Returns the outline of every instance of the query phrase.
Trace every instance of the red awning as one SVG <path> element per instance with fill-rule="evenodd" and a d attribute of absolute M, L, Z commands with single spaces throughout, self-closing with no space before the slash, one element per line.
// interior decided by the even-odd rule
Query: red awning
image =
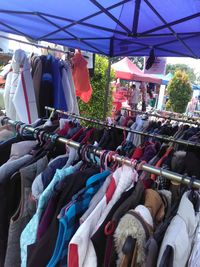
<path fill-rule="evenodd" d="M 128 57 L 126 57 L 120 61 L 116 63 L 112 64 L 112 67 L 115 72 L 116 78 L 120 78 L 121 79 L 134 81 L 149 82 L 154 83 L 161 84 L 162 80 L 153 76 L 153 75 L 148 74 L 144 74 Z"/>

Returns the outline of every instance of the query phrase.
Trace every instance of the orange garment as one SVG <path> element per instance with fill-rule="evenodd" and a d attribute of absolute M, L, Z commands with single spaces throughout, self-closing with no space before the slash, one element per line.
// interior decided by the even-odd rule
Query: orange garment
<path fill-rule="evenodd" d="M 165 153 L 156 164 L 155 167 L 159 167 L 157 168 L 161 167 L 161 166 L 166 158 L 168 157 L 170 153 L 173 149 L 173 147 L 169 147 Z M 151 179 L 155 181 L 157 179 L 157 175 L 155 174 L 151 174 Z"/>
<path fill-rule="evenodd" d="M 92 93 L 92 88 L 90 84 L 89 72 L 88 71 L 87 66 L 87 62 L 80 52 L 78 52 L 73 56 L 72 60 L 73 66 L 73 71 L 72 71 L 75 88 L 76 92 L 76 96 L 79 96 L 83 102 L 84 101 L 86 103 L 90 100 Z"/>

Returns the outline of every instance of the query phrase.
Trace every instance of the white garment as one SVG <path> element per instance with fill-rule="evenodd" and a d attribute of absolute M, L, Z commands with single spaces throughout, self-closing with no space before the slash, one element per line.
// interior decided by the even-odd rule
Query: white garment
<path fill-rule="evenodd" d="M 62 84 L 65 97 L 65 98 L 67 105 L 68 110 L 70 113 L 74 113 L 78 115 L 79 115 L 79 109 L 76 96 L 75 93 L 75 89 L 70 66 L 66 66 L 65 68 L 62 68 Z"/>
<path fill-rule="evenodd" d="M 8 73 L 5 86 L 5 92 L 4 96 L 6 115 L 10 118 L 14 120 L 20 120 L 26 123 L 31 123 L 35 121 L 38 117 L 35 98 L 35 94 L 31 75 L 30 70 L 30 66 L 28 60 L 24 51 L 19 49 L 14 52 L 11 64 L 11 71 Z"/>
<path fill-rule="evenodd" d="M 19 58 L 23 59 L 21 61 L 23 65 L 22 70 L 21 68 L 20 73 L 16 90 L 13 99 L 13 103 L 18 116 L 20 121 L 24 122 L 25 123 L 33 123 L 38 117 L 36 101 L 35 94 L 35 90 L 34 90 L 32 77 L 30 71 L 30 65 L 27 57 L 24 51 L 22 50 L 17 50 L 16 49 L 15 54 L 19 54 Z"/>
<path fill-rule="evenodd" d="M 135 121 L 130 128 L 131 130 L 140 131 L 142 132 L 145 131 L 149 124 L 149 121 L 147 120 L 143 120 L 141 116 L 137 116 Z M 135 133 L 130 133 L 132 132 L 128 133 L 126 140 L 133 143 L 136 147 L 137 147 L 142 144 L 142 138 L 144 138 L 140 135 Z"/>
<path fill-rule="evenodd" d="M 77 149 L 76 149 L 72 147 L 68 147 L 69 150 L 68 155 L 68 159 L 65 166 L 62 168 L 66 168 L 73 164 L 77 159 L 78 161 L 78 157 L 79 158 Z"/>
<path fill-rule="evenodd" d="M 200 222 L 199 220 L 199 224 L 197 228 L 194 240 L 194 244 L 190 258 L 188 263 L 188 267 L 199 267 L 200 265 Z"/>
<path fill-rule="evenodd" d="M 71 240 L 68 249 L 69 249 L 68 258 L 68 267 L 75 267 L 70 260 L 74 257 L 74 252 L 73 248 L 76 247 L 78 255 L 76 255 L 78 258 L 79 267 L 85 266 L 86 267 L 93 267 L 97 266 L 97 259 L 95 251 L 92 242 L 90 238 L 96 231 L 101 224 L 101 223 L 109 213 L 113 206 L 118 200 L 121 196 L 123 192 L 124 192 L 137 181 L 138 176 L 137 172 L 130 167 L 126 166 L 122 166 L 115 171 L 112 177 L 111 182 L 108 188 L 108 191 L 113 190 L 113 194 L 110 201 L 105 194 L 104 196 L 92 212 L 88 217 L 83 224 L 81 224 L 77 231 Z"/>
<path fill-rule="evenodd" d="M 132 90 L 131 92 L 130 103 L 133 104 L 138 104 L 138 103 L 140 99 L 140 90 L 136 88 L 137 89 Z"/>
<path fill-rule="evenodd" d="M 172 220 L 165 234 L 161 247 L 157 263 L 157 267 L 159 267 L 164 253 L 168 244 L 173 248 L 174 254 L 173 263 L 173 267 L 185 267 L 190 255 L 191 251 L 192 242 L 194 238 L 195 232 L 199 219 L 199 214 L 195 214 L 195 211 L 192 203 L 188 198 L 188 191 L 182 196 L 176 216 Z"/>
<path fill-rule="evenodd" d="M 18 119 L 14 105 L 12 101 L 17 87 L 20 74 L 19 71 L 19 67 L 16 63 L 15 54 L 14 54 L 12 59 L 12 63 L 11 70 L 8 74 L 6 80 L 5 86 L 4 99 L 6 115 L 10 118 L 14 120 L 16 120 Z"/>
<path fill-rule="evenodd" d="M 135 212 L 139 213 L 142 218 L 143 218 L 145 222 L 151 226 L 153 229 L 153 219 L 149 209 L 145 206 L 143 205 L 139 205 L 135 208 Z"/>

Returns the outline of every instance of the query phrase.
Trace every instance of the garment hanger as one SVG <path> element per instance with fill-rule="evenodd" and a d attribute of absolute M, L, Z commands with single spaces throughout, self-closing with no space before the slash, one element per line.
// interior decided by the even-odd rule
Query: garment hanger
<path fill-rule="evenodd" d="M 22 122 L 16 122 L 15 126 L 14 127 L 14 128 L 16 132 L 16 133 L 20 135 L 20 127 L 21 129 L 22 125 L 26 125 Z"/>
<path fill-rule="evenodd" d="M 105 162 L 105 158 L 107 154 L 108 153 L 110 152 L 106 150 L 102 150 L 101 153 L 100 157 L 100 161 L 101 171 L 104 171 L 106 169 Z"/>
<path fill-rule="evenodd" d="M 82 150 L 84 146 L 83 142 L 82 144 L 81 142 L 80 145 L 77 151 L 79 159 L 80 160 L 82 160 Z"/>
<path fill-rule="evenodd" d="M 48 44 L 47 51 L 47 55 L 50 55 L 50 51 L 48 50 L 50 50 L 50 46 Z"/>
<path fill-rule="evenodd" d="M 84 144 L 81 151 L 81 159 L 83 162 L 83 166 L 82 164 L 81 170 L 83 170 L 88 167 L 89 163 L 88 165 L 89 162 L 87 158 L 87 148 L 88 150 L 87 146 L 89 145 L 85 144 Z"/>
<path fill-rule="evenodd" d="M 45 132 L 44 129 L 40 129 L 42 128 L 38 129 L 37 132 L 36 130 L 34 134 L 36 135 L 36 140 L 38 141 L 38 145 L 41 147 L 42 145 L 42 141 L 41 136 L 42 132 Z"/>
<path fill-rule="evenodd" d="M 94 145 L 93 147 L 90 143 L 89 145 L 86 145 L 84 151 L 84 155 L 86 166 L 92 167 L 91 166 L 97 165 L 97 161 L 95 157 L 94 150 Z M 96 146 L 95 149 L 97 149 Z"/>
<path fill-rule="evenodd" d="M 53 118 L 56 111 L 56 109 L 53 109 L 50 114 L 49 116 L 49 120 L 51 120 L 51 118 Z"/>
<path fill-rule="evenodd" d="M 28 126 L 24 123 L 23 122 L 20 126 L 19 131 L 20 136 L 23 138 L 25 136 L 24 132 L 26 131 L 26 126 Z"/>
<path fill-rule="evenodd" d="M 97 165 L 98 164 L 96 156 L 96 153 L 99 148 L 98 147 L 94 147 L 94 145 L 91 152 L 93 156 L 94 164 Z"/>
<path fill-rule="evenodd" d="M 46 136 L 47 132 L 43 130 L 40 135 L 40 138 L 41 142 L 40 146 L 43 147 L 46 142 Z"/>
<path fill-rule="evenodd" d="M 34 48 L 32 44 L 31 47 L 31 51 L 32 49 L 30 57 L 31 59 L 34 55 Z"/>
<path fill-rule="evenodd" d="M 108 155 L 108 158 L 111 163 L 111 170 L 114 172 L 119 166 L 119 164 L 116 160 L 117 155 L 118 157 L 118 153 L 115 151 L 110 151 Z M 114 160 L 112 160 L 112 158 L 114 155 Z"/>
<path fill-rule="evenodd" d="M 91 159 L 93 146 L 90 144 L 88 145 L 87 145 L 86 150 L 85 154 L 86 152 L 86 157 L 90 164 L 91 162 L 92 166 L 94 163 L 92 157 Z"/>

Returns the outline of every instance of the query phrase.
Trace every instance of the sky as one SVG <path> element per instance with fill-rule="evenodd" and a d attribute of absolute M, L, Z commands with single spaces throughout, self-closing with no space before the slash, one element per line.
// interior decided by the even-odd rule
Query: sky
<path fill-rule="evenodd" d="M 200 59 L 187 58 L 181 57 L 168 57 L 167 59 L 167 63 L 174 64 L 185 64 L 189 66 L 194 69 L 195 74 L 196 73 L 199 73 L 200 75 Z"/>

